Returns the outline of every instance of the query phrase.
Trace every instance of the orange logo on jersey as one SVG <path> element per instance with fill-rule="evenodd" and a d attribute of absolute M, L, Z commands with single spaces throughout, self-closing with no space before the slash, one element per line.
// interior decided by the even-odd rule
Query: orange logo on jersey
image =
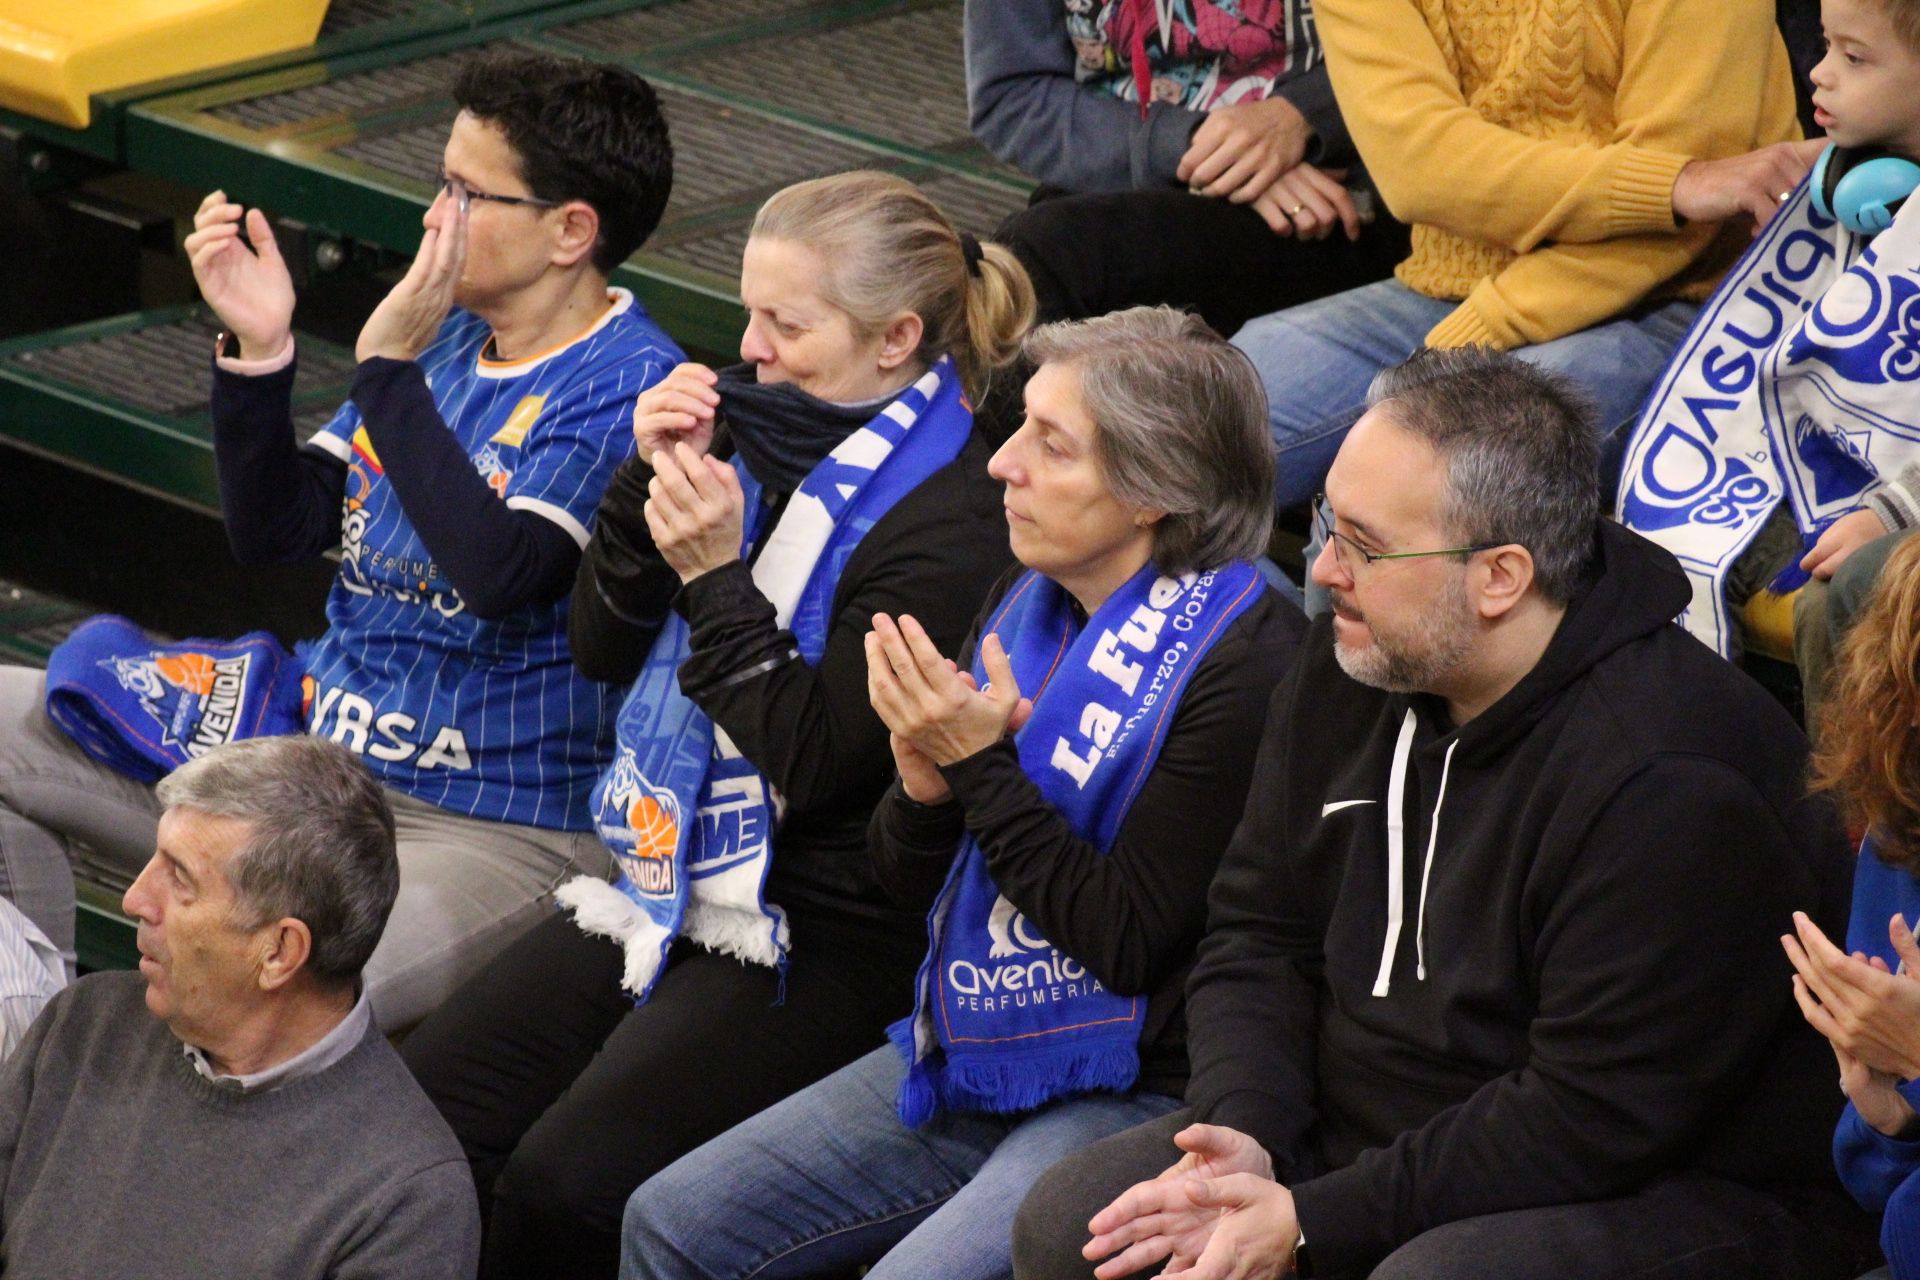
<path fill-rule="evenodd" d="M 384 475 L 384 468 L 375 451 L 364 425 L 356 429 L 351 439 L 350 445 L 352 452 L 376 474 Z"/>

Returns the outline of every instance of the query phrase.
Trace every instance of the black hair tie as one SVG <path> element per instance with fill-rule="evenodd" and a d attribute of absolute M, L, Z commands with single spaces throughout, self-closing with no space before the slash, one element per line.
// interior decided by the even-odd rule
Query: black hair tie
<path fill-rule="evenodd" d="M 966 232 L 959 232 L 959 240 L 968 273 L 977 279 L 981 276 L 980 265 L 984 255 L 981 243 L 973 234 Z"/>

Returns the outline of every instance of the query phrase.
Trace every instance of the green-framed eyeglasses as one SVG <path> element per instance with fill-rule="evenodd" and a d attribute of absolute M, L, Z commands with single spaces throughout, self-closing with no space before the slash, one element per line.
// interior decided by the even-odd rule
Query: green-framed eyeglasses
<path fill-rule="evenodd" d="M 1468 555 L 1506 544 L 1497 542 L 1483 543 L 1431 550 L 1375 553 L 1368 550 L 1352 538 L 1337 531 L 1334 526 L 1334 517 L 1323 492 L 1314 498 L 1314 516 L 1321 538 L 1333 547 L 1335 558 L 1343 571 L 1351 574 L 1353 570 L 1352 556 L 1358 556 L 1363 567 L 1369 567 L 1377 562 L 1451 555 Z"/>

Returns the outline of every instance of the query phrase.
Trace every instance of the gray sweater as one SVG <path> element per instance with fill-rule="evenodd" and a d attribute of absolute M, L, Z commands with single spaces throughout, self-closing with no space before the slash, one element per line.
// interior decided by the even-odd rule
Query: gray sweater
<path fill-rule="evenodd" d="M 145 981 L 136 973 L 116 972 L 85 977 L 54 999 L 0 1073 L 0 1268 L 10 1280 L 86 1276 L 95 1280 L 222 1277 L 467 1278 L 476 1270 L 480 1225 L 471 1174 L 456 1140 L 387 1042 L 372 1030 L 346 1058 L 316 1075 L 250 1094 L 197 1075 L 178 1040 L 144 1005 Z"/>

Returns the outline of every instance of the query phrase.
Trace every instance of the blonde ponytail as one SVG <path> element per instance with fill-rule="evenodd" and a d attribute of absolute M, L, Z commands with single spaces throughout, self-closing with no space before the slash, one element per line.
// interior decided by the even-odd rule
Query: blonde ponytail
<path fill-rule="evenodd" d="M 825 301 L 847 313 L 862 337 L 881 331 L 894 317 L 911 311 L 924 325 L 917 359 L 929 366 L 944 354 L 953 356 L 969 397 L 978 405 L 993 370 L 1011 360 L 1033 319 L 1035 304 L 1031 281 L 1013 253 L 1000 245 L 983 245 L 976 276 L 969 270 L 960 235 L 937 205 L 917 187 L 896 175 L 863 170 L 802 182 L 779 191 L 761 207 L 749 235 L 792 242 L 811 248 L 827 266 L 819 291 Z"/>

